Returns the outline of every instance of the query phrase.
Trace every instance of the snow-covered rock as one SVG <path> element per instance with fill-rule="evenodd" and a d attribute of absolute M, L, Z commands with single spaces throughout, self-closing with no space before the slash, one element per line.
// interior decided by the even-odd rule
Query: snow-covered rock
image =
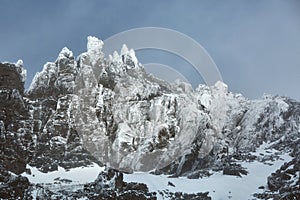
<path fill-rule="evenodd" d="M 173 85 L 147 74 L 135 55 L 135 51 L 123 45 L 121 51 L 105 57 L 102 51 L 103 42 L 92 36 L 88 37 L 87 51 L 76 58 L 68 48 L 63 48 L 55 62 L 46 63 L 42 71 L 36 74 L 28 91 L 24 94 L 25 71 L 21 60 L 14 64 L 0 63 L 0 119 L 1 165 L 7 170 L 17 173 L 23 173 L 27 164 L 43 172 L 54 171 L 62 167 L 66 169 L 89 165 L 94 162 L 127 172 L 138 171 L 149 171 L 193 178 L 205 177 L 216 171 L 224 174 L 241 176 L 247 173 L 247 169 L 239 162 L 256 160 L 263 163 L 270 160 L 279 159 L 278 152 L 282 154 L 292 152 L 294 161 L 287 166 L 293 170 L 297 168 L 299 160 L 297 156 L 300 130 L 300 104 L 286 97 L 268 96 L 255 100 L 249 100 L 241 95 L 229 92 L 226 83 L 218 82 L 213 86 L 200 85 L 194 90 L 189 84 L 178 81 Z M 263 143 L 271 143 L 271 153 L 263 156 L 253 154 Z M 281 184 L 276 180 L 288 169 L 284 169 L 269 177 L 268 182 L 270 189 Z M 289 182 L 283 182 L 285 188 L 293 184 Z M 295 173 L 295 178 L 300 176 Z M 170 195 L 166 190 L 165 195 Z"/>

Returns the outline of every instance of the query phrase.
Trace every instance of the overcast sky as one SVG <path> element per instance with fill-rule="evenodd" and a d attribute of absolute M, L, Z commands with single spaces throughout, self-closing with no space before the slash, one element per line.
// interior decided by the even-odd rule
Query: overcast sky
<path fill-rule="evenodd" d="M 149 26 L 165 27 L 179 31 L 191 37 L 201 44 L 209 53 L 217 65 L 223 77 L 224 82 L 228 84 L 230 91 L 239 92 L 249 98 L 258 98 L 264 93 L 284 95 L 300 100 L 300 1 L 294 0 L 256 0 L 198 1 L 160 1 L 156 0 L 148 1 L 134 0 L 120 1 L 67 0 L 61 1 L 55 0 L 47 1 L 29 0 L 25 1 L 7 0 L 0 0 L 0 62 L 6 61 L 15 62 L 19 59 L 24 60 L 24 65 L 28 72 L 26 87 L 28 87 L 35 73 L 41 70 L 46 61 L 55 61 L 60 50 L 65 46 L 72 50 L 76 56 L 86 50 L 86 39 L 87 35 L 93 35 L 104 40 L 117 33 L 133 28 Z M 185 65 L 185 76 L 192 80 L 194 85 L 201 82 L 201 78 L 197 77 L 188 64 L 177 57 L 164 52 L 149 50 L 136 53 L 141 63 L 154 62 L 170 65 Z"/>

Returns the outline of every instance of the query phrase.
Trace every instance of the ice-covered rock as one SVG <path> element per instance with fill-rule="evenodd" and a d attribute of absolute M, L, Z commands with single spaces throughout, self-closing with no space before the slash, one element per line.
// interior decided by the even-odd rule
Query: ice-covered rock
<path fill-rule="evenodd" d="M 16 67 L 20 68 L 18 69 L 20 72 L 20 74 L 22 78 L 22 80 L 21 78 L 22 82 L 25 82 L 27 74 L 27 70 L 25 68 L 24 70 L 23 64 L 23 60 L 18 60 L 16 64 Z"/>
<path fill-rule="evenodd" d="M 37 73 L 34 78 L 27 92 L 30 97 L 47 97 L 56 96 L 60 94 L 69 94 L 73 92 L 75 87 L 75 80 L 77 72 L 76 63 L 75 59 L 72 52 L 68 48 L 64 47 L 60 52 L 58 57 L 54 63 L 50 62 L 45 64 L 42 71 Z"/>
<path fill-rule="evenodd" d="M 210 174 L 211 170 L 222 171 L 226 174 L 246 174 L 244 169 L 237 164 L 235 160 L 264 160 L 250 154 L 264 143 L 272 143 L 272 148 L 285 152 L 293 151 L 294 163 L 299 163 L 296 150 L 299 145 L 300 123 L 300 104 L 286 97 L 269 96 L 256 100 L 249 100 L 241 95 L 229 92 L 226 84 L 218 82 L 213 86 L 200 85 L 194 90 L 189 84 L 179 81 L 173 85 L 147 74 L 137 59 L 133 50 L 123 46 L 120 53 L 116 52 L 106 60 L 102 51 L 103 42 L 95 37 L 88 37 L 87 51 L 75 59 L 73 53 L 68 48 L 63 48 L 55 62 L 46 63 L 42 71 L 36 74 L 28 91 L 23 95 L 25 72 L 21 60 L 16 64 L 0 63 L 0 118 L 1 166 L 10 171 L 17 173 L 25 172 L 26 163 L 36 167 L 41 171 L 48 172 L 63 167 L 67 169 L 80 166 L 85 166 L 96 161 L 110 167 L 126 171 L 149 171 L 155 169 L 155 173 L 163 173 L 193 177 L 199 177 Z M 289 170 L 283 169 L 275 175 L 269 177 L 270 190 L 282 182 L 276 180 Z M 293 163 L 289 165 L 293 170 L 299 165 Z M 284 182 L 286 188 L 292 183 Z"/>
<path fill-rule="evenodd" d="M 210 153 L 219 154 L 225 148 L 230 154 L 242 150 L 249 150 L 254 148 L 263 141 L 272 141 L 280 137 L 282 133 L 272 134 L 272 131 L 280 130 L 286 123 L 283 118 L 282 113 L 287 112 L 289 107 L 283 98 L 277 97 L 253 101 L 248 100 L 241 95 L 228 92 L 228 86 L 222 82 L 218 82 L 212 87 L 201 85 L 194 91 L 189 84 L 177 82 L 174 86 L 148 75 L 137 60 L 133 50 L 129 50 L 124 44 L 120 53 L 116 52 L 106 60 L 102 52 L 103 42 L 95 37 L 88 37 L 87 52 L 80 55 L 76 64 L 71 52 L 64 48 L 55 63 L 48 63 L 33 82 L 34 88 L 45 88 L 41 91 L 56 91 L 57 94 L 64 95 L 72 94 L 72 100 L 68 101 L 68 105 L 72 105 L 67 113 L 59 115 L 61 119 L 67 118 L 73 122 L 72 126 L 81 137 L 85 146 L 99 161 L 112 167 L 130 170 L 142 170 L 146 171 L 156 168 L 162 168 L 174 161 L 178 160 L 178 165 L 174 165 L 176 173 L 182 173 L 197 167 L 197 159 L 206 159 Z M 273 121 L 273 129 L 264 130 L 261 119 L 266 112 L 270 114 L 266 119 Z M 185 166 L 189 159 L 184 155 L 192 155 L 193 162 L 189 168 Z M 262 126 L 261 131 L 257 132 L 257 126 Z M 60 109 L 59 99 L 56 113 Z"/>
<path fill-rule="evenodd" d="M 97 61 L 98 60 L 103 58 L 104 56 L 103 51 L 102 53 L 103 41 L 98 39 L 98 38 L 92 36 L 88 36 L 87 41 L 88 39 L 87 46 L 87 53 L 89 57 L 92 64 L 93 65 L 95 65 Z"/>

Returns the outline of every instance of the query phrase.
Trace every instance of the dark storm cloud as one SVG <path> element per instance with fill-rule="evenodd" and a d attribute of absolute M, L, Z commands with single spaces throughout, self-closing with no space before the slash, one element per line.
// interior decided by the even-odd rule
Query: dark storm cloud
<path fill-rule="evenodd" d="M 60 50 L 65 46 L 69 47 L 77 56 L 86 49 L 86 36 L 94 35 L 104 40 L 113 34 L 133 28 L 147 26 L 158 26 L 173 29 L 184 33 L 193 38 L 206 48 L 220 69 L 224 80 L 229 86 L 230 90 L 243 93 L 247 97 L 252 98 L 261 96 L 264 92 L 274 94 L 286 95 L 300 99 L 300 50 L 300 6 L 299 1 L 280 1 L 276 0 L 272 1 L 176 1 L 141 1 L 137 0 L 125 1 L 85 1 L 81 0 L 71 1 L 16 1 L 0 0 L 0 61 L 7 61 L 16 62 L 19 58 L 23 59 L 25 66 L 28 71 L 27 87 L 36 72 L 41 70 L 44 63 L 55 60 Z M 199 82 L 199 78 L 191 66 L 172 55 L 156 52 L 147 51 L 137 53 L 141 58 L 141 62 L 154 62 L 171 65 L 178 70 L 184 64 L 186 70 L 182 73 L 194 80 L 195 85 Z M 152 56 L 147 56 L 150 52 Z"/>

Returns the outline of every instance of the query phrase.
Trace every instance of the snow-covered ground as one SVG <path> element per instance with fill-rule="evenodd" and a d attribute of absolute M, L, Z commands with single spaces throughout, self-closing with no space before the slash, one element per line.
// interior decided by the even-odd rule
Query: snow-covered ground
<path fill-rule="evenodd" d="M 27 168 L 31 170 L 31 174 L 28 174 L 24 172 L 22 175 L 28 178 L 31 183 L 33 183 L 40 184 L 53 191 L 54 190 L 71 190 L 82 189 L 84 184 L 88 183 L 89 182 L 95 181 L 95 180 L 100 172 L 104 170 L 104 167 L 101 167 L 94 163 L 91 166 L 74 168 L 69 170 L 65 170 L 64 168 L 60 167 L 58 167 L 58 171 L 56 171 L 45 173 L 40 172 L 36 167 L 32 167 L 28 165 L 27 164 Z"/>
<path fill-rule="evenodd" d="M 185 177 L 173 178 L 169 178 L 165 175 L 154 175 L 143 172 L 136 172 L 132 174 L 124 174 L 124 182 L 137 182 L 146 184 L 151 192 L 158 191 L 168 190 L 171 192 L 198 193 L 199 192 L 209 192 L 209 196 L 211 196 L 213 200 L 220 200 L 229 199 L 233 200 L 248 199 L 253 199 L 252 194 L 263 191 L 257 187 L 262 186 L 266 186 L 267 177 L 273 172 L 277 170 L 284 162 L 288 162 L 292 159 L 287 153 L 279 155 L 279 159 L 273 161 L 269 161 L 265 164 L 257 161 L 251 162 L 242 162 L 241 165 L 246 168 L 249 174 L 241 177 L 223 175 L 222 172 L 214 173 L 212 176 L 199 179 L 189 179 Z M 53 191 L 62 190 L 73 190 L 82 189 L 83 185 L 96 179 L 100 171 L 104 171 L 104 167 L 100 167 L 96 164 L 91 165 L 93 166 L 75 168 L 70 170 L 66 170 L 60 167 L 57 171 L 46 173 L 39 172 L 36 167 L 27 166 L 31 171 L 31 175 L 24 173 L 22 175 L 27 177 L 33 183 L 39 183 Z M 265 149 L 271 144 L 263 144 L 253 155 L 262 156 L 274 155 L 277 151 Z M 157 192 L 158 199 L 163 199 L 163 197 Z M 168 182 L 174 183 L 175 187 L 168 185 Z M 69 182 L 65 180 L 70 180 Z"/>
<path fill-rule="evenodd" d="M 252 194 L 263 191 L 257 187 L 262 186 L 266 186 L 267 182 L 267 178 L 271 173 L 276 171 L 283 163 L 291 161 L 291 157 L 287 154 L 282 154 L 279 159 L 273 162 L 270 161 L 266 164 L 256 161 L 252 162 L 245 162 L 241 163 L 243 167 L 245 167 L 249 173 L 245 176 L 240 177 L 223 175 L 222 172 L 214 173 L 212 176 L 200 179 L 189 179 L 185 177 L 173 178 L 169 178 L 165 175 L 159 175 L 159 176 L 146 173 L 125 174 L 123 179 L 127 182 L 138 182 L 147 184 L 151 192 L 156 191 L 168 190 L 172 192 L 197 193 L 202 192 L 209 192 L 209 196 L 211 196 L 213 200 L 220 200 L 229 199 L 234 200 L 249 199 L 253 199 Z M 265 155 L 274 153 L 274 151 L 266 150 L 264 149 L 270 145 L 264 144 L 257 150 L 255 154 L 263 153 Z M 175 187 L 168 185 L 169 181 L 175 185 Z M 157 199 L 163 199 L 160 195 Z"/>

